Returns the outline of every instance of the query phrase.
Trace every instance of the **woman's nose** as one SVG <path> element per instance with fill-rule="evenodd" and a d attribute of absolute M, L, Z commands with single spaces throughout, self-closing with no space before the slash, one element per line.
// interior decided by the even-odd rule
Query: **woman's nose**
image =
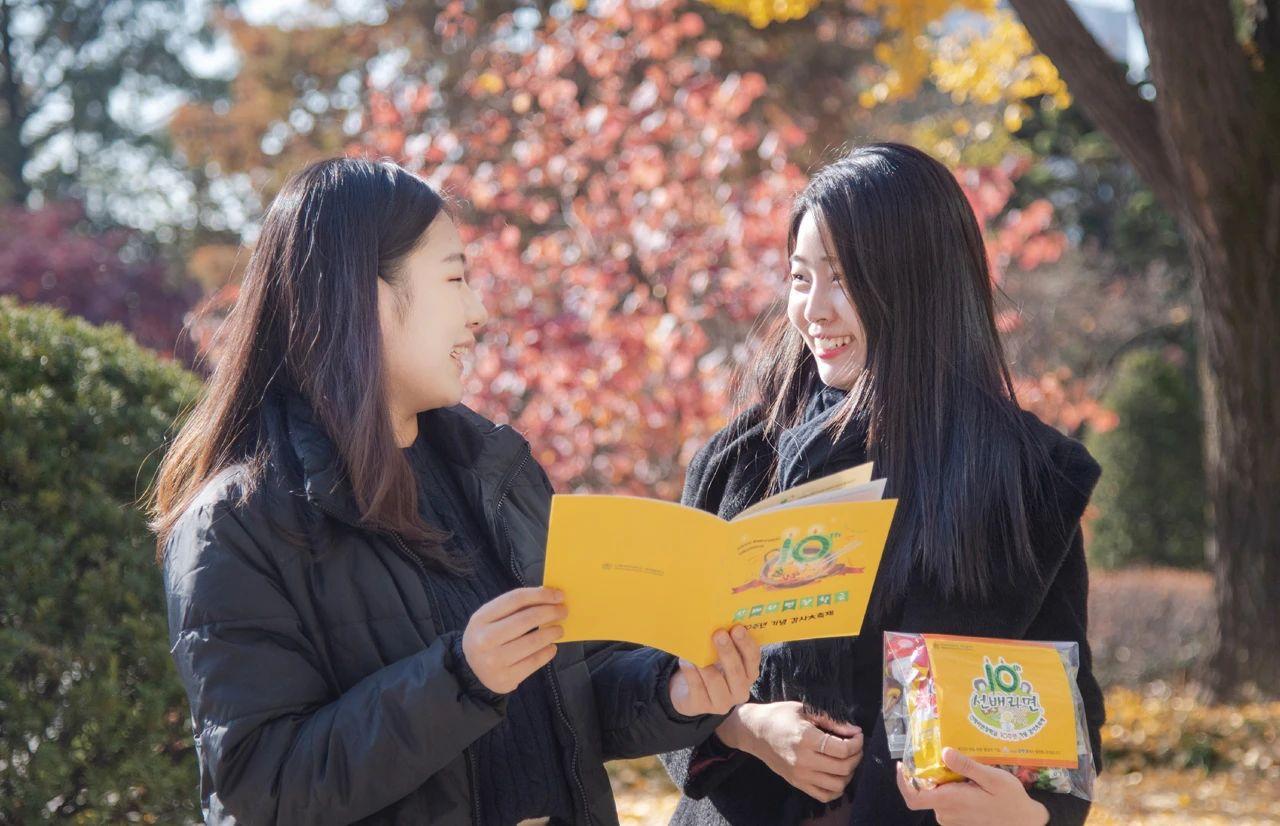
<path fill-rule="evenodd" d="M 822 323 L 830 320 L 831 314 L 831 304 L 828 291 L 823 285 L 815 284 L 809 295 L 805 307 L 805 319 L 812 324 Z"/>
<path fill-rule="evenodd" d="M 469 290 L 470 296 L 470 304 L 468 316 L 467 326 L 472 329 L 477 329 L 485 325 L 488 320 L 488 315 L 483 303 L 474 290 Z"/>

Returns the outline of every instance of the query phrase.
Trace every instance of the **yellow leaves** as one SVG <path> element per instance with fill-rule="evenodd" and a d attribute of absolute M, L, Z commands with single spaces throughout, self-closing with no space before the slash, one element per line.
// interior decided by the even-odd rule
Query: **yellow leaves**
<path fill-rule="evenodd" d="M 1122 687 L 1112 688 L 1107 695 L 1108 724 L 1103 729 L 1103 750 L 1112 771 L 1120 773 L 1158 766 L 1181 768 L 1199 767 L 1210 770 L 1235 768 L 1269 777 L 1280 777 L 1280 702 L 1250 702 L 1237 705 L 1212 706 L 1203 703 L 1187 688 L 1176 689 L 1157 681 L 1141 692 Z"/>
<path fill-rule="evenodd" d="M 496 73 L 491 71 L 487 71 L 477 77 L 475 82 L 475 86 L 478 90 L 491 95 L 501 94 L 505 89 L 505 84 L 501 76 Z"/>
<path fill-rule="evenodd" d="M 1065 85 L 1051 61 L 1037 51 L 1028 33 L 1010 12 L 1000 12 L 992 16 L 990 25 L 984 33 L 970 28 L 958 30 L 939 39 L 931 66 L 931 75 L 936 86 L 959 104 L 971 101 L 994 106 L 1002 101 L 1017 101 L 1049 95 L 1057 106 L 1064 107 L 1071 103 Z M 1012 120 L 1011 113 L 1005 112 L 1006 124 Z"/>
<path fill-rule="evenodd" d="M 1025 118 L 1030 112 L 1029 107 L 1021 103 L 1012 103 L 1005 107 L 1003 115 L 1003 123 L 1006 130 L 1012 133 L 1020 129 Z"/>
<path fill-rule="evenodd" d="M 959 104 L 968 102 L 996 106 L 1048 95 L 1059 108 L 1070 105 L 1070 96 L 1052 61 L 1038 53 L 1028 33 L 1012 13 L 1000 10 L 997 0 L 862 0 L 861 10 L 881 24 L 884 38 L 874 46 L 873 55 L 880 68 L 879 74 L 859 95 L 859 104 L 866 108 L 914 95 L 929 81 Z M 815 8 L 820 0 L 703 0 L 719 10 L 741 16 L 757 27 L 803 17 Z M 1024 106 L 1004 112 L 1005 128 L 1016 129 L 1027 112 Z"/>
<path fill-rule="evenodd" d="M 804 17 L 817 6 L 820 0 L 704 0 L 720 11 L 744 17 L 755 28 L 764 28 L 773 23 L 799 19 Z"/>

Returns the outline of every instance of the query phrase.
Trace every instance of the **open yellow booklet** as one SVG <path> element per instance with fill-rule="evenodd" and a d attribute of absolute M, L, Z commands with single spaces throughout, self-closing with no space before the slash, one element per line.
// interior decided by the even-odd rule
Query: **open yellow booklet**
<path fill-rule="evenodd" d="M 731 521 L 679 504 L 633 497 L 588 495 L 558 495 L 553 498 L 544 584 L 564 590 L 568 609 L 563 641 L 618 640 L 659 648 L 704 666 L 716 660 L 709 638 L 715 629 L 743 623 L 762 644 L 813 638 L 852 635 L 859 633 L 897 501 L 881 499 L 885 481 L 870 482 L 870 464 L 809 483 L 762 502 Z"/>

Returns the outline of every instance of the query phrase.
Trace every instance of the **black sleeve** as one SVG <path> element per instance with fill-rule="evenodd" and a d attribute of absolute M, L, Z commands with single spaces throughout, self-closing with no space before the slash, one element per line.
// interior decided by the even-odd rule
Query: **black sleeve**
<path fill-rule="evenodd" d="M 1064 440 L 1052 451 L 1053 472 L 1047 476 L 1040 516 L 1030 526 L 1033 546 L 1039 559 L 1046 586 L 1001 594 L 1001 612 L 979 605 L 958 609 L 943 600 L 926 599 L 915 593 L 908 598 L 901 629 L 916 632 L 958 633 L 1001 638 L 1014 637 L 1031 640 L 1077 642 L 1081 658 L 1077 678 L 1085 713 L 1085 725 L 1097 771 L 1102 771 L 1100 731 L 1105 721 L 1104 697 L 1093 673 L 1091 651 L 1088 640 L 1088 573 L 1080 521 L 1101 470 L 1085 448 L 1073 440 Z M 1053 826 L 1082 826 L 1090 810 L 1090 802 L 1067 794 L 1034 791 L 1030 794 L 1049 809 Z"/>
<path fill-rule="evenodd" d="M 1101 730 L 1106 718 L 1103 695 L 1092 670 L 1092 655 L 1087 636 L 1087 608 L 1088 580 L 1086 559 L 1081 532 L 1077 530 L 1062 566 L 1047 595 L 1040 611 L 1026 634 L 1026 638 L 1056 641 L 1073 641 L 1079 644 L 1080 660 L 1077 682 L 1084 706 L 1086 726 L 1096 770 L 1100 773 L 1102 769 Z M 1033 796 L 1049 809 L 1053 826 L 1072 826 L 1085 823 L 1090 807 L 1089 802 L 1075 796 L 1045 792 L 1033 792 Z"/>
<path fill-rule="evenodd" d="M 1081 825 L 1085 823 L 1091 810 L 1091 802 L 1072 795 L 1037 790 L 1029 790 L 1029 795 L 1035 800 L 1043 804 L 1049 812 L 1049 826 L 1064 826 Z"/>
<path fill-rule="evenodd" d="M 585 654 L 600 718 L 603 752 L 606 760 L 645 756 L 700 743 L 709 736 L 725 715 L 704 715 L 689 717 L 677 712 L 670 702 L 668 683 L 678 664 L 673 656 L 662 651 L 623 644 L 604 644 L 588 647 Z"/>
<path fill-rule="evenodd" d="M 280 584 L 273 561 L 233 512 L 222 507 L 217 514 L 197 508 L 168 542 L 165 573 L 173 658 L 190 701 L 205 800 L 215 793 L 224 808 L 243 823 L 338 824 L 363 819 L 410 793 L 501 720 L 502 705 L 476 691 L 468 669 L 456 660 L 454 633 L 440 637 L 424 650 L 377 671 L 339 695 L 325 678 L 322 660 Z"/>
<path fill-rule="evenodd" d="M 727 746 L 713 733 L 710 737 L 693 747 L 660 755 L 660 760 L 673 782 L 684 795 L 692 799 L 702 799 L 722 784 L 750 759 L 750 755 Z"/>

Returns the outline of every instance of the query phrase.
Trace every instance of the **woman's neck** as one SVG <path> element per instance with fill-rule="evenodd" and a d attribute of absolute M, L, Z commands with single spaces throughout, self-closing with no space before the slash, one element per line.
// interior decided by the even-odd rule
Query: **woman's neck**
<path fill-rule="evenodd" d="M 397 446 L 403 449 L 411 446 L 417 439 L 419 430 L 417 412 L 410 414 L 393 413 L 391 418 L 394 436 Z"/>

